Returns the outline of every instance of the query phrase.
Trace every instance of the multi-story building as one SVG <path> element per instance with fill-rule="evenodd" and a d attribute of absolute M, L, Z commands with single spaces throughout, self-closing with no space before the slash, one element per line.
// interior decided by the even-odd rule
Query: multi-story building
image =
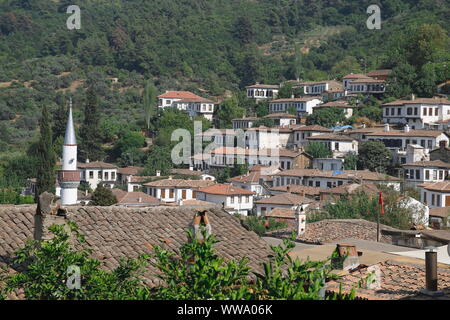
<path fill-rule="evenodd" d="M 294 115 L 287 113 L 273 113 L 268 115 L 267 115 L 263 118 L 272 119 L 274 122 L 275 126 L 279 126 L 283 127 L 292 126 L 297 124 L 297 117 Z"/>
<path fill-rule="evenodd" d="M 274 99 L 277 97 L 280 88 L 279 85 L 268 85 L 257 83 L 255 84 L 250 86 L 246 86 L 247 96 L 248 98 L 252 98 L 257 100 Z"/>
<path fill-rule="evenodd" d="M 383 122 L 391 124 L 408 124 L 411 129 L 423 129 L 428 126 L 437 122 L 450 119 L 450 100 L 439 98 L 414 98 L 411 100 L 399 100 L 381 105 L 383 109 Z"/>
<path fill-rule="evenodd" d="M 322 104 L 315 106 L 315 109 L 332 108 L 336 109 L 340 109 L 344 111 L 345 118 L 349 118 L 353 116 L 353 110 L 358 107 L 351 105 L 346 101 L 340 100 L 336 100 L 338 101 L 332 101 Z"/>
<path fill-rule="evenodd" d="M 112 164 L 99 161 L 94 162 L 90 162 L 87 159 L 86 163 L 78 163 L 77 167 L 81 172 L 81 182 L 88 185 L 92 190 L 95 190 L 99 184 L 112 189 L 116 185 L 117 179 L 118 167 Z"/>
<path fill-rule="evenodd" d="M 293 88 L 298 88 L 303 91 L 302 92 L 303 94 L 308 95 L 320 95 L 327 91 L 334 89 L 338 89 L 341 90 L 343 89 L 342 84 L 334 80 L 327 80 L 325 81 L 316 81 L 302 82 L 297 85 L 294 85 Z"/>
<path fill-rule="evenodd" d="M 435 182 L 441 182 L 449 179 L 450 171 L 450 163 L 446 163 L 437 159 L 436 161 L 422 161 L 410 163 L 407 163 L 403 165 L 405 181 L 410 185 L 416 186 L 420 184 L 430 183 Z"/>
<path fill-rule="evenodd" d="M 351 89 L 351 83 L 356 80 L 365 79 L 372 79 L 368 76 L 363 74 L 354 74 L 352 73 L 347 75 L 342 78 L 343 82 L 343 85 L 344 89 L 349 90 Z"/>
<path fill-rule="evenodd" d="M 238 118 L 232 119 L 233 129 L 242 129 L 244 130 L 253 127 L 253 124 L 260 119 L 256 117 L 244 117 L 242 118 Z"/>
<path fill-rule="evenodd" d="M 317 135 L 306 138 L 310 142 L 317 142 L 324 143 L 331 152 L 332 152 L 333 158 L 342 158 L 349 154 L 358 154 L 358 141 L 351 138 L 345 135 L 336 134 L 330 133 L 326 133 L 328 134 Z"/>
<path fill-rule="evenodd" d="M 321 97 L 304 97 L 300 98 L 286 98 L 274 100 L 269 103 L 269 113 L 284 113 L 288 112 L 289 108 L 294 108 L 297 112 L 297 116 L 305 116 L 313 113 L 313 108 L 322 103 Z"/>
<path fill-rule="evenodd" d="M 147 183 L 144 184 L 145 192 L 146 193 L 164 202 L 169 203 L 176 203 L 180 201 L 187 200 L 193 200 L 197 199 L 197 191 L 201 188 L 213 185 L 216 183 L 210 180 L 192 180 L 176 179 L 168 178 L 170 179 L 159 180 Z"/>
<path fill-rule="evenodd" d="M 427 205 L 431 208 L 435 208 L 450 207 L 450 181 L 444 181 L 440 182 L 429 183 L 420 185 L 421 193 L 421 201 Z"/>
<path fill-rule="evenodd" d="M 189 99 L 197 99 L 202 98 L 197 95 L 191 92 L 185 91 L 166 91 L 165 93 L 158 96 L 158 107 L 160 108 L 173 107 L 175 102 L 182 100 Z M 180 110 L 188 111 L 187 110 L 187 105 L 183 105 L 179 107 L 183 108 L 185 108 Z"/>
<path fill-rule="evenodd" d="M 211 100 L 200 97 L 196 98 L 192 98 L 179 100 L 173 102 L 173 106 L 181 110 L 186 111 L 191 118 L 202 116 L 212 122 L 215 106 L 215 102 L 211 101 Z"/>
<path fill-rule="evenodd" d="M 295 185 L 303 185 L 312 187 L 327 188 L 333 188 L 348 183 L 364 183 L 364 181 L 388 185 L 399 191 L 400 188 L 401 179 L 381 173 L 372 172 L 367 170 L 356 170 L 334 171 L 311 169 L 296 169 L 292 170 L 286 170 L 274 175 L 274 186 Z"/>
<path fill-rule="evenodd" d="M 381 94 L 385 93 L 386 89 L 386 82 L 383 80 L 378 80 L 370 78 L 365 78 L 363 79 L 358 79 L 354 80 L 351 82 L 349 92 L 355 94 Z"/>
<path fill-rule="evenodd" d="M 206 187 L 199 189 L 197 195 L 197 199 L 203 201 L 211 202 L 222 206 L 225 210 L 231 214 L 235 214 L 235 213 L 246 216 L 250 214 L 253 208 L 253 202 L 254 192 L 236 187 L 230 184 L 217 184 Z"/>

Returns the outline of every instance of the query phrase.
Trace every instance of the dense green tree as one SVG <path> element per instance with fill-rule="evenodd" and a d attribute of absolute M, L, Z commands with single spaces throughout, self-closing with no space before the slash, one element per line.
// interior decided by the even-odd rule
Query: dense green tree
<path fill-rule="evenodd" d="M 320 125 L 326 127 L 332 127 L 336 125 L 345 121 L 345 117 L 344 110 L 336 108 L 322 108 L 313 111 L 313 114 L 308 116 L 306 122 L 307 125 Z"/>
<path fill-rule="evenodd" d="M 52 132 L 50 118 L 47 107 L 45 105 L 42 109 L 42 116 L 40 122 L 40 138 L 37 149 L 37 166 L 36 199 L 41 193 L 46 192 L 55 193 L 55 174 L 56 156 L 53 149 Z"/>
<path fill-rule="evenodd" d="M 360 144 L 359 147 L 358 152 L 359 166 L 363 169 L 367 169 L 373 171 L 385 173 L 386 172 L 392 158 L 391 154 L 389 151 L 381 141 L 368 141 Z"/>
<path fill-rule="evenodd" d="M 232 128 L 232 124 L 231 120 L 235 118 L 242 118 L 245 113 L 245 109 L 238 105 L 238 101 L 235 97 L 231 97 L 224 100 L 220 106 L 216 109 L 215 113 L 216 113 L 215 117 L 218 123 L 217 124 L 219 128 Z"/>
<path fill-rule="evenodd" d="M 335 78 L 339 78 L 339 79 L 348 74 L 353 73 L 360 73 L 362 72 L 361 67 L 357 59 L 353 56 L 346 56 L 344 59 L 338 62 L 332 67 L 331 72 L 334 76 Z"/>
<path fill-rule="evenodd" d="M 117 203 L 117 199 L 110 189 L 106 187 L 101 184 L 100 183 L 92 194 L 91 202 L 88 204 L 95 206 L 109 206 L 113 205 Z"/>
<path fill-rule="evenodd" d="M 358 160 L 358 156 L 355 154 L 347 154 L 344 159 L 343 168 L 346 170 L 357 170 Z"/>
<path fill-rule="evenodd" d="M 329 158 L 333 155 L 332 154 L 331 150 L 323 143 L 319 142 L 309 142 L 305 148 L 305 151 L 314 158 Z"/>
<path fill-rule="evenodd" d="M 387 83 L 387 87 L 386 90 L 389 95 L 398 98 L 404 97 L 410 95 L 413 91 L 413 85 L 415 80 L 417 76 L 415 69 L 411 64 L 403 63 L 393 69 L 393 72 L 389 76 Z"/>
<path fill-rule="evenodd" d="M 144 111 L 147 129 L 150 129 L 150 124 L 152 117 L 156 116 L 157 112 L 157 107 L 156 102 L 157 96 L 156 89 L 152 83 L 148 80 L 145 84 L 143 95 L 143 101 Z"/>
<path fill-rule="evenodd" d="M 145 169 L 142 175 L 155 176 L 157 171 L 161 171 L 161 175 L 166 175 L 170 174 L 170 169 L 174 167 L 171 157 L 171 147 L 165 146 L 153 145 L 150 150 L 148 157 L 145 164 Z"/>
<path fill-rule="evenodd" d="M 278 98 L 291 98 L 291 97 L 293 94 L 293 87 L 292 83 L 285 83 L 280 89 L 278 93 Z"/>
<path fill-rule="evenodd" d="M 57 107 L 54 113 L 53 114 L 53 125 L 52 130 L 53 136 L 52 138 L 54 142 L 59 137 L 64 137 L 67 124 L 67 108 L 64 100 L 64 96 L 58 94 L 57 99 Z"/>
<path fill-rule="evenodd" d="M 98 96 L 91 86 L 86 93 L 86 101 L 84 109 L 84 120 L 80 129 L 81 145 L 80 144 L 79 156 L 81 161 L 88 159 L 91 161 L 95 161 L 102 160 L 104 156 L 104 153 L 102 149 L 102 138 L 99 133 L 101 113 Z"/>

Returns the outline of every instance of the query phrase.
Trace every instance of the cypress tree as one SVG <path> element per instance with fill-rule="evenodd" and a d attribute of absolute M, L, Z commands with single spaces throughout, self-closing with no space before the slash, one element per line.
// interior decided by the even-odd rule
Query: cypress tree
<path fill-rule="evenodd" d="M 156 99 L 157 98 L 156 93 L 156 89 L 153 84 L 149 81 L 146 81 L 144 89 L 143 98 L 143 102 L 145 117 L 147 128 L 148 131 L 150 128 L 150 122 L 153 117 L 157 114 Z"/>
<path fill-rule="evenodd" d="M 101 146 L 102 142 L 102 138 L 99 132 L 100 121 L 99 100 L 97 95 L 91 86 L 87 91 L 86 103 L 84 110 L 84 120 L 81 127 L 80 134 L 81 142 L 79 156 L 81 161 L 85 161 L 87 159 L 94 161 L 98 161 L 103 159 L 104 154 Z"/>
<path fill-rule="evenodd" d="M 62 94 L 58 94 L 57 97 L 57 107 L 54 114 L 53 115 L 53 129 L 52 127 L 53 133 L 53 141 L 57 140 L 60 137 L 64 137 L 67 124 L 67 109 L 65 104 L 64 97 Z"/>
<path fill-rule="evenodd" d="M 48 110 L 45 105 L 42 110 L 42 116 L 40 122 L 40 139 L 38 143 L 37 150 L 38 167 L 37 170 L 37 181 L 35 198 L 37 199 L 39 195 L 46 191 L 53 193 L 55 192 L 55 172 L 56 156 L 53 149 L 52 140 L 52 130 Z"/>

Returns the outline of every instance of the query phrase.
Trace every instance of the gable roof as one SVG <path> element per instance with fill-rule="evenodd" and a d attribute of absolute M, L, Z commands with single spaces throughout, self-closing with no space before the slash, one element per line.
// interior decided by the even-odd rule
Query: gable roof
<path fill-rule="evenodd" d="M 117 267 L 121 258 L 137 258 L 139 254 L 153 254 L 153 246 L 158 245 L 178 252 L 180 248 L 188 239 L 185 231 L 192 228 L 193 217 L 198 210 L 188 206 L 174 207 L 129 208 L 113 206 L 109 207 L 79 206 L 67 206 L 66 220 L 74 222 L 78 225 L 79 232 L 85 235 L 86 243 L 82 244 L 75 242 L 75 248 L 92 248 L 92 256 L 100 260 L 104 268 L 111 269 Z M 217 206 L 207 209 L 207 214 L 214 234 L 219 242 L 214 245 L 217 254 L 227 260 L 248 257 L 250 266 L 254 271 L 262 272 L 261 262 L 266 260 L 270 250 L 265 242 L 253 232 L 247 230 L 241 226 L 240 221 Z M 16 250 L 23 247 L 28 239 L 33 239 L 36 204 L 26 206 L 0 206 L 0 267 L 10 263 Z M 157 276 L 157 269 L 150 263 L 143 277 L 146 284 L 152 287 L 163 284 Z"/>
<path fill-rule="evenodd" d="M 295 120 L 296 116 L 288 113 L 271 113 L 273 114 L 269 114 L 265 116 L 263 117 L 265 118 L 294 118 Z"/>
<path fill-rule="evenodd" d="M 158 98 L 175 99 L 202 99 L 201 97 L 191 92 L 187 91 L 169 91 L 165 93 L 158 96 Z"/>
<path fill-rule="evenodd" d="M 388 76 L 392 71 L 392 69 L 382 69 L 378 70 L 374 70 L 367 73 L 367 76 L 371 77 Z"/>
<path fill-rule="evenodd" d="M 450 100 L 441 98 L 416 98 L 413 100 L 395 100 L 395 101 L 383 104 L 382 107 L 389 106 L 398 106 L 410 104 L 424 104 L 437 105 L 441 104 L 450 105 Z"/>
<path fill-rule="evenodd" d="M 296 194 L 302 194 L 312 196 L 318 196 L 323 189 L 318 187 L 305 186 L 301 185 L 286 185 L 282 186 L 278 186 L 270 188 L 270 191 L 283 192 L 288 192 L 288 188 L 291 193 Z"/>
<path fill-rule="evenodd" d="M 442 182 L 437 182 L 424 184 L 418 185 L 418 186 L 423 188 L 427 190 L 434 191 L 442 192 L 446 193 L 450 193 L 450 181 L 446 181 Z"/>
<path fill-rule="evenodd" d="M 439 289 L 444 291 L 444 297 L 430 297 L 420 292 L 426 287 L 425 273 L 425 266 L 388 260 L 375 265 L 381 272 L 382 277 L 380 285 L 381 289 L 372 289 L 358 288 L 356 291 L 356 297 L 372 300 L 393 300 L 408 299 L 415 300 L 432 299 L 434 300 L 439 299 L 450 300 L 450 270 L 444 269 L 438 269 Z M 327 283 L 326 287 L 328 291 L 338 292 L 341 284 L 343 293 L 349 293 L 353 286 L 357 286 L 360 281 L 366 278 L 369 273 L 366 265 L 363 268 L 349 273 L 338 280 Z"/>
<path fill-rule="evenodd" d="M 117 172 L 120 174 L 127 175 L 136 175 L 141 171 L 145 169 L 143 167 L 129 166 L 124 168 L 119 168 Z"/>
<path fill-rule="evenodd" d="M 342 141 L 347 141 L 351 142 L 356 140 L 348 136 L 336 134 L 329 133 L 331 134 L 324 134 L 312 136 L 308 137 L 307 140 L 323 140 Z"/>
<path fill-rule="evenodd" d="M 365 135 L 368 136 L 394 136 L 403 137 L 401 136 L 408 137 L 437 137 L 442 134 L 446 134 L 446 133 L 442 131 L 428 130 L 411 130 L 408 132 L 397 130 L 392 130 L 388 131 L 382 131 L 372 132 Z"/>
<path fill-rule="evenodd" d="M 265 89 L 278 89 L 280 88 L 279 85 L 269 85 L 256 83 L 256 84 L 244 87 L 247 88 Z"/>
<path fill-rule="evenodd" d="M 164 180 L 160 180 L 149 182 L 144 184 L 144 186 L 153 187 L 164 187 L 185 188 L 200 188 L 209 186 L 215 184 L 215 182 L 210 180 L 196 180 L 174 179 L 162 179 Z"/>
<path fill-rule="evenodd" d="M 229 195 L 254 195 L 255 193 L 248 190 L 247 190 L 233 186 L 230 184 L 217 184 L 200 189 L 197 191 L 203 193 L 207 194 L 224 195 L 228 196 Z"/>
<path fill-rule="evenodd" d="M 307 126 L 303 126 L 295 128 L 294 131 L 305 131 L 322 132 L 332 132 L 334 131 L 330 129 L 319 125 L 311 125 Z"/>
<path fill-rule="evenodd" d="M 295 214 L 295 210 L 282 208 L 275 208 L 271 210 L 270 211 L 270 212 L 265 213 L 264 216 L 270 218 L 292 219 L 296 219 Z"/>
<path fill-rule="evenodd" d="M 307 169 L 291 169 L 276 174 L 273 176 L 303 177 L 318 177 L 340 179 L 345 180 L 360 179 L 372 181 L 400 181 L 401 179 L 399 178 L 380 173 L 374 172 L 367 170 L 351 170 L 335 171 L 329 170 Z"/>
<path fill-rule="evenodd" d="M 351 73 L 347 75 L 342 78 L 343 79 L 366 79 L 370 78 L 369 76 L 362 74 L 355 74 Z"/>
<path fill-rule="evenodd" d="M 77 167 L 80 168 L 92 168 L 109 169 L 118 169 L 118 167 L 117 166 L 113 164 L 100 161 L 96 161 L 94 162 L 84 163 L 78 162 Z"/>
<path fill-rule="evenodd" d="M 306 198 L 306 197 L 291 193 L 283 193 L 267 198 L 265 198 L 255 201 L 256 204 L 264 204 L 283 205 L 287 205 L 292 206 L 305 203 L 309 203 L 314 202 L 310 199 Z"/>
<path fill-rule="evenodd" d="M 403 164 L 402 166 L 407 166 L 426 167 L 431 167 L 446 168 L 450 169 L 450 163 L 447 163 L 440 160 L 436 160 L 432 161 L 421 161 Z"/>

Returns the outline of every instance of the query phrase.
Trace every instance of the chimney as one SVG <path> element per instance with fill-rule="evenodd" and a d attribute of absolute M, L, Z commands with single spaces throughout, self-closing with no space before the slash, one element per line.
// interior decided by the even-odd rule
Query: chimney
<path fill-rule="evenodd" d="M 420 291 L 422 293 L 429 296 L 440 296 L 444 295 L 444 292 L 438 290 L 438 284 L 437 261 L 437 252 L 436 248 L 432 247 L 428 247 L 425 253 L 425 275 L 426 287 Z"/>
<path fill-rule="evenodd" d="M 408 124 L 407 123 L 404 127 L 404 132 L 406 133 L 410 132 L 410 128 Z"/>
<path fill-rule="evenodd" d="M 291 193 L 291 188 L 288 184 L 287 189 L 287 193 Z"/>
<path fill-rule="evenodd" d="M 389 132 L 390 131 L 390 127 L 388 123 L 387 122 L 384 126 L 384 132 Z"/>
<path fill-rule="evenodd" d="M 295 214 L 296 222 L 297 236 L 299 236 L 305 233 L 306 227 L 306 214 L 302 205 L 301 204 L 297 206 Z"/>
<path fill-rule="evenodd" d="M 87 158 L 85 162 L 88 163 L 90 162 L 88 158 Z"/>
<path fill-rule="evenodd" d="M 161 176 L 161 171 L 159 170 L 156 171 L 156 176 L 159 176 L 157 177 Z"/>
<path fill-rule="evenodd" d="M 363 128 L 366 128 L 366 124 L 364 122 L 363 124 Z"/>
<path fill-rule="evenodd" d="M 44 193 L 40 195 L 38 199 L 38 203 L 35 216 L 34 217 L 34 240 L 40 241 L 45 240 L 51 240 L 53 236 L 47 229 L 52 225 L 65 225 L 66 223 L 66 209 L 58 207 L 53 205 L 54 195 L 45 191 Z M 69 227 L 66 224 L 67 229 Z"/>
<path fill-rule="evenodd" d="M 168 179 L 171 180 L 174 178 L 171 176 L 169 176 Z"/>
<path fill-rule="evenodd" d="M 447 141 L 443 140 L 442 139 L 439 143 L 439 144 L 441 151 L 444 151 L 447 145 Z"/>
<path fill-rule="evenodd" d="M 338 257 L 332 259 L 332 263 L 336 269 L 347 270 L 351 270 L 357 268 L 359 265 L 359 255 L 357 251 L 355 246 L 351 244 L 336 244 L 336 250 Z"/>
<path fill-rule="evenodd" d="M 195 214 L 193 222 L 194 234 L 197 239 L 201 242 L 205 241 L 204 240 L 203 234 L 201 226 L 203 227 L 207 237 L 208 236 L 211 235 L 212 231 L 211 224 L 209 223 L 209 219 L 207 215 L 207 210 L 200 210 Z"/>
<path fill-rule="evenodd" d="M 194 168 L 191 164 L 189 167 L 190 172 L 191 171 L 195 170 L 194 169 Z"/>
<path fill-rule="evenodd" d="M 411 100 L 415 100 L 415 94 L 411 94 Z"/>
<path fill-rule="evenodd" d="M 291 94 L 291 99 L 294 99 L 295 98 L 294 94 Z"/>
<path fill-rule="evenodd" d="M 142 203 L 142 197 L 139 197 L 138 199 L 138 203 Z"/>

